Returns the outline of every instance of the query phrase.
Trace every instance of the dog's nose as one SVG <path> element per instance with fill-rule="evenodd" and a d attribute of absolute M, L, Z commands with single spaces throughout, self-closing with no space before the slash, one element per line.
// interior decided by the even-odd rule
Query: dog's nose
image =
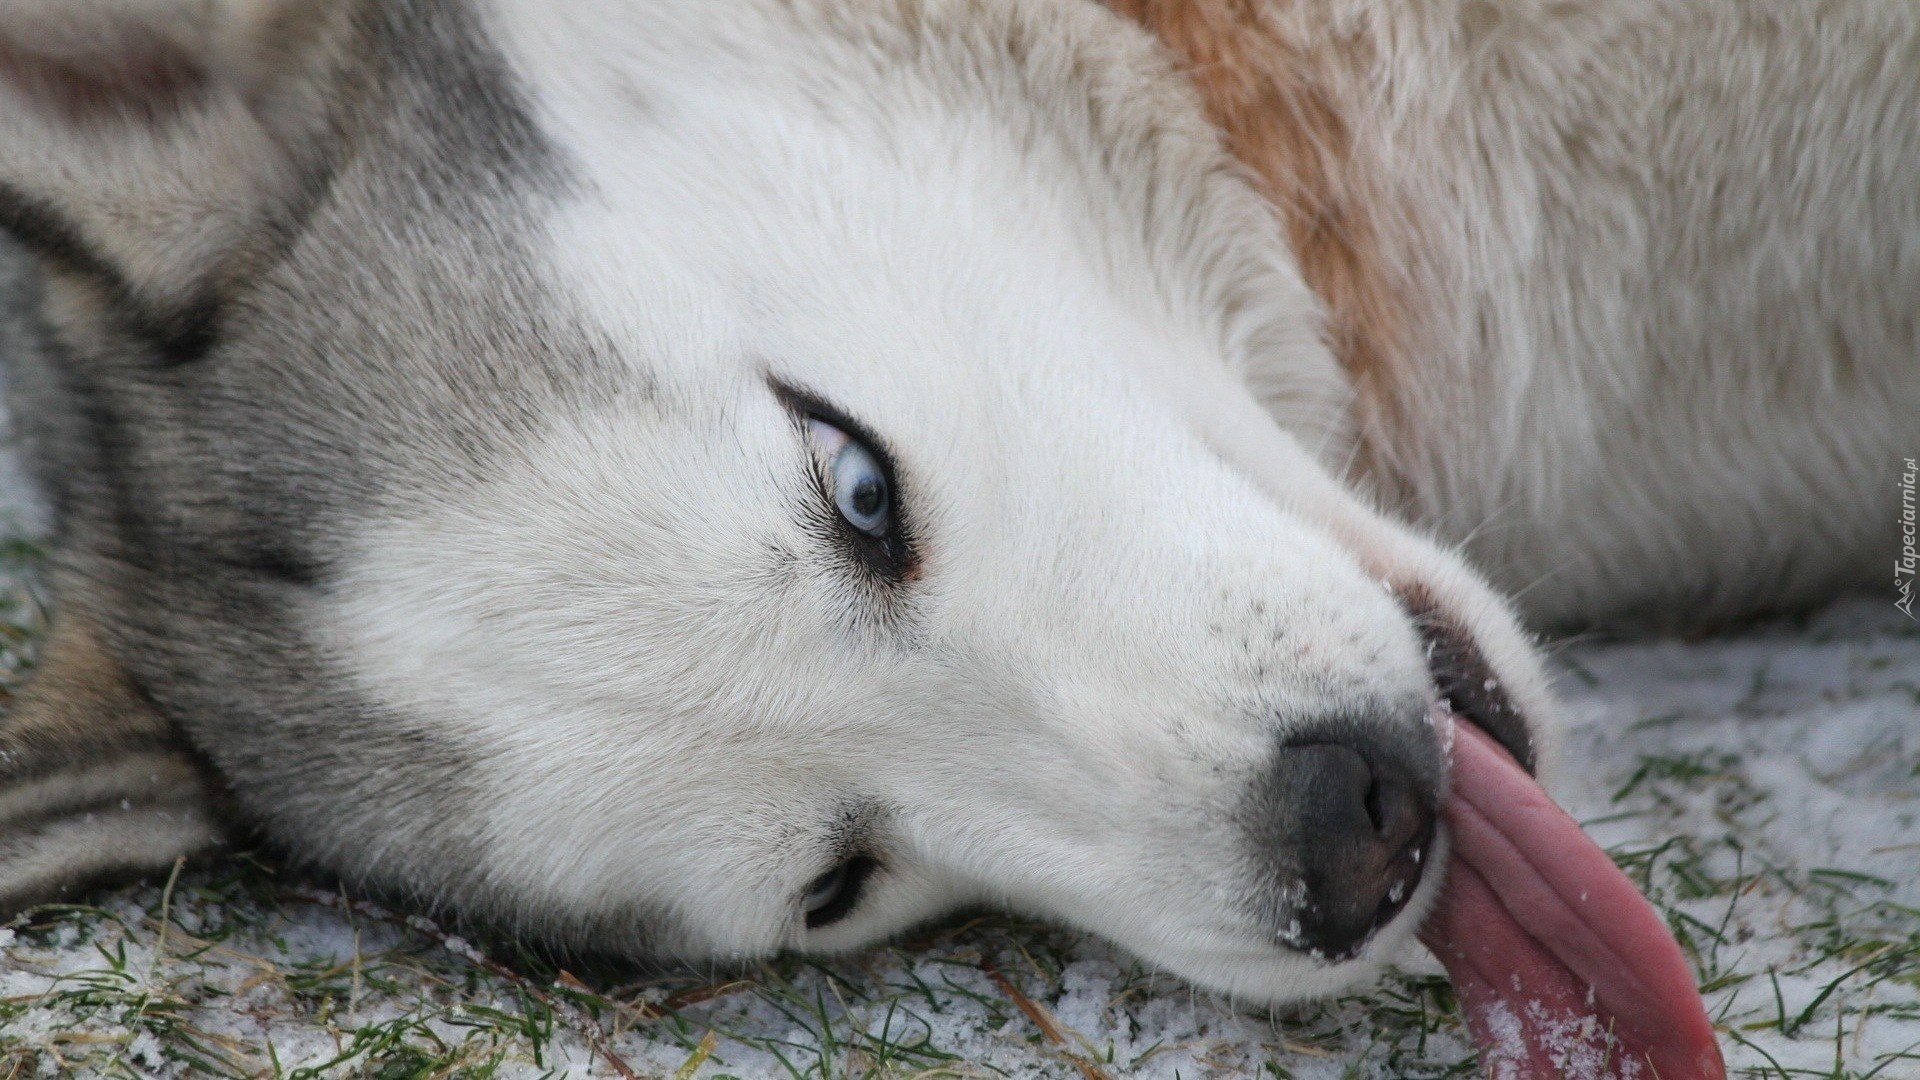
<path fill-rule="evenodd" d="M 1408 770 L 1394 760 L 1374 758 L 1348 745 L 1319 744 L 1293 747 L 1284 767 L 1294 771 L 1301 818 L 1301 863 L 1305 894 L 1299 909 L 1302 946 L 1333 958 L 1351 955 L 1376 930 L 1401 910 L 1422 876 L 1425 850 L 1433 840 L 1435 808 L 1417 791 Z"/>
<path fill-rule="evenodd" d="M 1408 746 L 1377 737 L 1357 740 L 1293 742 L 1278 748 L 1255 803 L 1266 820 L 1252 827 L 1269 882 L 1277 894 L 1260 902 L 1282 944 L 1333 961 L 1356 955 L 1370 937 L 1404 908 L 1420 881 L 1434 837 L 1440 750 L 1430 739 L 1413 739 Z"/>

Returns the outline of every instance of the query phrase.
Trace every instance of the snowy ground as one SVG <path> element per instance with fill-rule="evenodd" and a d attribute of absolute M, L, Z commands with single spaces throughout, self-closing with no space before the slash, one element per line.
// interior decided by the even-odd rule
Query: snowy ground
<path fill-rule="evenodd" d="M 1236 1009 L 1151 974 L 1094 940 L 993 915 L 950 922 L 911 940 L 827 965 L 788 959 L 730 977 L 698 971 L 622 984 L 619 975 L 584 981 L 495 942 L 485 955 L 425 922 L 324 894 L 248 859 L 98 896 L 94 907 L 45 908 L 0 929 L 0 1080 L 31 1076 L 554 1076 L 761 1077 L 917 1076 L 1390 1078 L 1474 1075 L 1477 1065 L 1456 1024 L 1446 983 L 1418 958 L 1363 995 L 1273 1016 Z M 1809 620 L 1714 640 L 1583 643 L 1561 653 L 1562 687 L 1579 721 L 1568 740 L 1557 792 L 1656 900 L 1692 956 L 1739 1077 L 1920 1078 L 1920 628 L 1880 597 L 1843 602 Z M 0 512 L 0 706 L 42 618 L 20 582 L 34 557 L 18 512 Z M 19 490 L 0 460 L 0 495 Z"/>

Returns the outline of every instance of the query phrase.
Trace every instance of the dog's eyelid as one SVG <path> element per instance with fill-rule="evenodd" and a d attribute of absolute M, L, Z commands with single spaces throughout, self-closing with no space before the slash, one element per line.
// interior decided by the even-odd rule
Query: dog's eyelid
<path fill-rule="evenodd" d="M 802 426 L 810 421 L 827 425 L 866 447 L 882 465 L 890 483 L 897 483 L 894 454 L 885 440 L 865 425 L 821 396 L 773 377 L 769 377 L 769 384 L 775 395 Z"/>
<path fill-rule="evenodd" d="M 907 501 L 892 454 L 883 440 L 864 425 L 814 393 L 768 375 L 768 385 L 779 401 L 787 408 L 806 439 L 814 448 L 815 478 L 831 505 L 832 499 L 831 481 L 825 470 L 830 468 L 830 458 L 813 426 L 825 427 L 870 454 L 880 473 L 888 499 L 888 524 L 884 532 L 870 533 L 848 521 L 836 507 L 828 506 L 843 538 L 859 559 L 877 576 L 892 584 L 916 577 L 917 554 L 911 539 L 904 507 Z"/>
<path fill-rule="evenodd" d="M 846 918 L 859 906 L 868 881 L 882 865 L 870 855 L 856 853 L 848 856 L 812 880 L 801 900 L 802 919 L 809 930 L 821 929 Z"/>
<path fill-rule="evenodd" d="M 813 438 L 820 446 L 826 456 L 831 457 L 844 447 L 853 443 L 854 439 L 842 429 L 828 421 L 809 416 L 805 420 Z"/>

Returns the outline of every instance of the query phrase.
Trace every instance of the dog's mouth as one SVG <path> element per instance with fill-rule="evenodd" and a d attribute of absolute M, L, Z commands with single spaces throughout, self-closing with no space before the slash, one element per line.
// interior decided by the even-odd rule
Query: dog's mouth
<path fill-rule="evenodd" d="M 1449 971 L 1470 1029 L 1483 1046 L 1490 1075 L 1561 1076 L 1572 1053 L 1612 1063 L 1593 1075 L 1607 1078 L 1643 1075 L 1722 1078 L 1724 1067 L 1689 966 L 1665 923 L 1612 861 L 1536 783 L 1537 747 L 1530 726 L 1469 632 L 1423 595 L 1402 597 L 1424 640 L 1436 696 L 1453 730 L 1448 749 L 1451 781 L 1442 812 L 1452 843 L 1442 892 L 1419 935 Z"/>
<path fill-rule="evenodd" d="M 1537 751 L 1529 724 L 1512 699 L 1501 679 L 1462 624 L 1445 614 L 1423 589 L 1404 592 L 1401 599 L 1422 639 L 1436 699 L 1444 710 L 1480 729 L 1503 748 L 1531 775 L 1538 767 Z"/>

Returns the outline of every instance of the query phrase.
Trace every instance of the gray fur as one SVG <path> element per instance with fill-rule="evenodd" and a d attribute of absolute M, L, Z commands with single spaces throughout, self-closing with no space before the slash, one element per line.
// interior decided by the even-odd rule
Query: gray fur
<path fill-rule="evenodd" d="M 52 497 L 59 549 L 49 576 L 61 618 L 84 617 L 98 624 L 134 687 L 212 761 L 251 823 L 285 848 L 327 863 L 354 861 L 311 836 L 311 822 L 332 820 L 334 843 L 382 829 L 397 805 L 445 865 L 421 901 L 438 902 L 433 886 L 463 895 L 468 912 L 514 920 L 525 913 L 487 910 L 484 867 L 463 855 L 468 765 L 462 748 L 367 703 L 289 616 L 307 592 L 325 588 L 329 565 L 365 508 L 401 505 L 419 488 L 479 476 L 558 400 L 621 392 L 595 373 L 595 348 L 556 324 L 538 283 L 514 270 L 525 262 L 509 222 L 526 217 L 511 206 L 563 183 L 504 72 L 461 5 L 421 2 L 360 6 L 332 88 L 316 91 L 338 115 L 305 126 L 334 140 L 304 152 L 299 206 L 278 208 L 271 255 L 250 262 L 251 275 L 194 301 L 211 307 L 212 336 L 202 354 L 181 361 L 137 319 L 105 319 L 58 346 L 37 331 L 38 282 L 9 244 L 4 358 L 34 471 Z M 362 861 L 357 878 L 369 888 L 418 895 L 423 886 L 409 868 Z M 493 321 L 419 320 L 420 311 L 497 310 Z M 51 252 L 53 267 L 71 274 L 73 261 Z"/>

